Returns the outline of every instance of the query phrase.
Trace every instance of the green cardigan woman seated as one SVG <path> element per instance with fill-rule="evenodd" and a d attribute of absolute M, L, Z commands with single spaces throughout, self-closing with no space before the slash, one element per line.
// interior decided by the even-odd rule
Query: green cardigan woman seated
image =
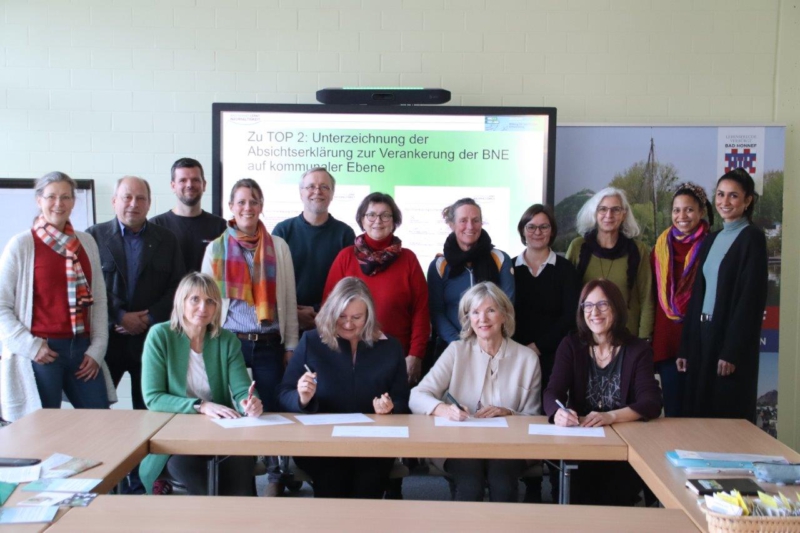
<path fill-rule="evenodd" d="M 237 418 L 243 415 L 259 417 L 263 410 L 262 402 L 250 389 L 251 381 L 246 369 L 240 342 L 234 334 L 221 328 L 221 293 L 216 283 L 210 276 L 199 273 L 189 273 L 181 282 L 176 291 L 173 311 L 170 322 L 158 324 L 150 329 L 144 347 L 142 365 L 142 386 L 145 405 L 153 411 L 188 414 L 203 414 L 211 418 Z M 149 454 L 141 464 L 140 475 L 148 493 L 169 493 L 169 485 L 157 480 L 164 472 L 184 485 L 191 495 L 207 494 L 207 457 Z M 219 465 L 219 495 L 255 495 L 254 457 L 230 457 Z"/>

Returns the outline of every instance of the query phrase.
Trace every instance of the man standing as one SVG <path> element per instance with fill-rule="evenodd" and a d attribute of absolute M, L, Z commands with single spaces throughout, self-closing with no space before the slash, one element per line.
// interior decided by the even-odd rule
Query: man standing
<path fill-rule="evenodd" d="M 303 205 L 303 211 L 300 215 L 283 221 L 276 225 L 272 234 L 283 238 L 289 245 L 295 272 L 299 328 L 302 331 L 315 328 L 314 319 L 321 305 L 324 286 L 331 266 L 339 252 L 344 248 L 354 243 L 355 235 L 352 228 L 330 215 L 328 210 L 334 195 L 335 179 L 324 167 L 316 167 L 304 173 L 300 181 L 300 195 Z"/>
<path fill-rule="evenodd" d="M 203 257 L 207 245 L 227 229 L 227 222 L 221 217 L 204 211 L 201 206 L 201 200 L 207 184 L 202 166 L 199 161 L 191 158 L 180 158 L 171 167 L 171 188 L 178 200 L 176 206 L 171 210 L 150 219 L 153 224 L 167 228 L 175 234 L 179 243 L 187 272 L 200 271 Z"/>
<path fill-rule="evenodd" d="M 97 240 L 107 294 L 109 329 L 109 341 L 105 360 L 108 366 L 114 385 L 117 386 L 126 370 L 130 375 L 133 409 L 145 409 L 141 388 L 141 356 L 147 331 L 153 324 L 169 320 L 176 288 L 185 271 L 177 240 L 174 234 L 166 229 L 146 222 L 151 200 L 149 184 L 142 178 L 126 176 L 118 180 L 112 202 L 116 217 L 110 221 L 92 226 L 87 231 Z"/>

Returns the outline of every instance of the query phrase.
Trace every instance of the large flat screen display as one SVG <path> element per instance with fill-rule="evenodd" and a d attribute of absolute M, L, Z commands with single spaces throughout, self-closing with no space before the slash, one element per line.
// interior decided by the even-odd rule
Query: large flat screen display
<path fill-rule="evenodd" d="M 269 231 L 281 220 L 298 215 L 302 210 L 298 187 L 303 172 L 315 167 L 326 167 L 336 179 L 335 196 L 330 208 L 331 215 L 353 226 L 357 234 L 361 233 L 355 220 L 356 207 L 371 192 L 391 193 L 403 214 L 403 225 L 395 231 L 405 247 L 415 252 L 425 267 L 441 249 L 450 230 L 440 216 L 443 208 L 461 197 L 472 197 L 482 206 L 484 227 L 497 247 L 514 256 L 522 246 L 515 228 L 522 212 L 533 203 L 553 203 L 556 110 L 552 108 L 455 107 L 391 107 L 249 104 L 213 104 L 213 208 L 216 213 L 230 218 L 228 203 L 231 187 L 239 178 L 254 178 L 265 192 L 264 220 Z"/>

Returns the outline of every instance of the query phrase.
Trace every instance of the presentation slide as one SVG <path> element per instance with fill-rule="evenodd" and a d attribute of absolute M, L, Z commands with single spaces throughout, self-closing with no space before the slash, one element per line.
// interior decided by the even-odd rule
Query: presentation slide
<path fill-rule="evenodd" d="M 410 114 L 378 108 L 366 113 L 302 112 L 258 110 L 224 109 L 225 104 L 215 104 L 215 179 L 215 207 L 225 218 L 230 216 L 228 201 L 232 184 L 244 177 L 256 179 L 265 191 L 264 221 L 270 231 L 279 221 L 300 214 L 299 180 L 304 172 L 315 167 L 326 167 L 338 181 L 330 213 L 360 232 L 354 218 L 357 205 L 370 192 L 384 192 L 392 195 L 403 213 L 403 224 L 396 232 L 405 247 L 415 251 L 424 267 L 441 250 L 449 229 L 440 217 L 442 209 L 459 198 L 472 197 L 482 206 L 485 226 L 496 246 L 514 256 L 522 246 L 515 231 L 520 214 L 531 204 L 544 202 L 548 196 L 548 152 L 553 116 L 543 110 L 531 109 L 528 114 L 475 114 L 452 112 L 437 114 L 434 110 Z"/>

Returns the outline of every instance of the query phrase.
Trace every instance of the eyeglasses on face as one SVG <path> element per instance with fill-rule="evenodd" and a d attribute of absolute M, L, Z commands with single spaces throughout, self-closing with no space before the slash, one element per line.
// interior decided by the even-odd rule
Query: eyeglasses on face
<path fill-rule="evenodd" d="M 599 206 L 597 209 L 597 213 L 601 215 L 605 215 L 610 212 L 612 215 L 617 216 L 625 211 L 623 207 L 619 206 L 610 207 L 604 206 Z"/>
<path fill-rule="evenodd" d="M 53 195 L 47 195 L 42 197 L 46 202 L 51 203 L 55 203 L 58 199 L 63 203 L 69 202 L 74 200 L 74 197 L 70 195 L 63 195 L 59 196 Z"/>
<path fill-rule="evenodd" d="M 579 305 L 585 314 L 590 314 L 595 307 L 601 313 L 605 313 L 610 307 L 610 303 L 606 300 L 602 300 L 597 302 L 584 302 Z"/>
<path fill-rule="evenodd" d="M 373 222 L 379 217 L 383 221 L 389 221 L 393 219 L 393 214 L 388 212 L 378 214 L 373 212 L 368 212 L 364 216 L 368 221 Z"/>
<path fill-rule="evenodd" d="M 536 233 L 537 231 L 543 233 L 550 231 L 552 225 L 548 224 L 543 224 L 539 225 L 531 224 L 527 224 L 524 228 L 526 232 L 531 233 Z"/>
<path fill-rule="evenodd" d="M 318 191 L 326 193 L 331 191 L 331 187 L 323 184 L 324 185 L 307 185 L 300 188 L 310 193 L 318 190 Z"/>

